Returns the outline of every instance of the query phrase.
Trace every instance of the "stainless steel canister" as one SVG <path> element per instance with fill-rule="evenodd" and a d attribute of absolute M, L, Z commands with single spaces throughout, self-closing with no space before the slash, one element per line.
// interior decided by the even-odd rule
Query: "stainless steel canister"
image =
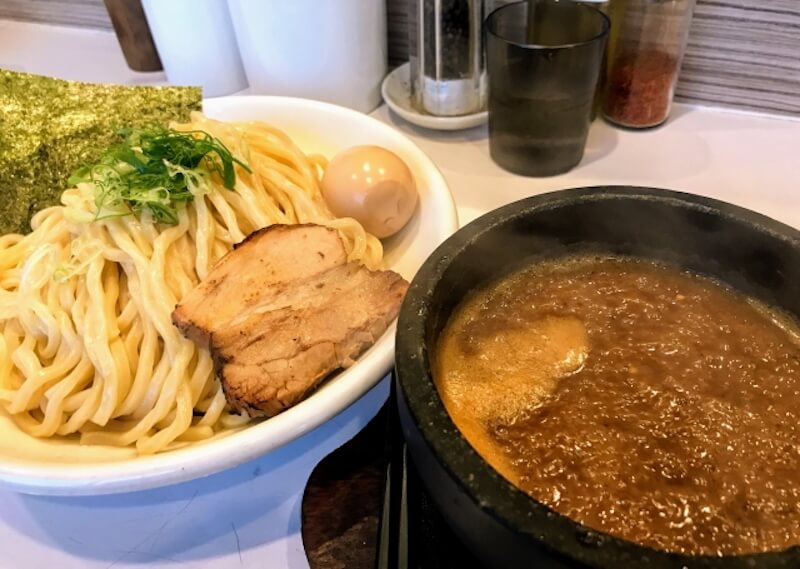
<path fill-rule="evenodd" d="M 439 116 L 453 116 L 469 114 L 484 110 L 486 102 L 486 85 L 482 27 L 486 11 L 485 0 L 409 0 L 409 53 L 412 102 L 418 111 Z"/>

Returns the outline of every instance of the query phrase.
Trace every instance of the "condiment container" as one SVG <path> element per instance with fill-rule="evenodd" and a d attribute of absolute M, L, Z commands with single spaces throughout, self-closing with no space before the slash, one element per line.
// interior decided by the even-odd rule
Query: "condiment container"
<path fill-rule="evenodd" d="M 204 96 L 211 97 L 234 93 L 247 88 L 247 82 L 232 27 L 226 0 L 142 0 L 142 6 L 168 80 L 172 83 L 182 85 L 198 85 L 202 87 Z"/>
<path fill-rule="evenodd" d="M 610 5 L 609 12 L 612 23 L 612 32 L 608 55 L 608 69 L 604 91 L 603 114 L 609 121 L 625 127 L 642 128 L 657 126 L 668 118 L 689 31 L 695 0 L 617 0 Z"/>
<path fill-rule="evenodd" d="M 409 52 L 412 104 L 421 112 L 438 116 L 455 116 L 476 113 L 483 110 L 486 104 L 486 80 L 482 30 L 486 9 L 484 0 L 409 0 Z"/>
<path fill-rule="evenodd" d="M 330 102 L 368 113 L 378 106 L 381 100 L 380 87 L 387 70 L 386 0 L 229 0 L 229 7 L 251 91 L 255 93 L 301 97 Z"/>

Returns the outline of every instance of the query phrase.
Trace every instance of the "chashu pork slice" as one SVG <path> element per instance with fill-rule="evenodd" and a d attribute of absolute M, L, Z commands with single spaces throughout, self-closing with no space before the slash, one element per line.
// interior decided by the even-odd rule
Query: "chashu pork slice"
<path fill-rule="evenodd" d="M 207 346 L 212 331 L 258 306 L 264 304 L 268 297 L 277 295 L 295 280 L 305 279 L 347 262 L 347 255 L 342 239 L 336 230 L 324 226 L 308 224 L 304 225 L 273 225 L 252 233 L 216 264 L 204 280 L 183 298 L 172 313 L 172 320 L 185 336 L 202 346 Z"/>
<path fill-rule="evenodd" d="M 251 416 L 273 416 L 301 400 L 333 371 L 349 366 L 380 337 L 397 315 L 409 283 L 393 271 L 372 271 L 357 263 L 350 263 L 317 274 L 301 282 L 295 282 L 289 292 L 278 301 L 265 304 L 213 332 L 211 336 L 211 350 L 217 374 L 221 380 L 229 405 L 237 411 L 245 411 Z"/>

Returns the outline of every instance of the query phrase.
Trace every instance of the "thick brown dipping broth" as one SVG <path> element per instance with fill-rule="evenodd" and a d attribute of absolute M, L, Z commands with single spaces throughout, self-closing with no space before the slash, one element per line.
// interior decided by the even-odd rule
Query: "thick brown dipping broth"
<path fill-rule="evenodd" d="M 508 480 L 538 500 L 584 525 L 649 547 L 694 555 L 730 555 L 785 549 L 800 542 L 800 338 L 796 325 L 753 301 L 710 280 L 669 267 L 628 259 L 586 257 L 531 265 L 474 294 L 459 306 L 442 332 L 434 360 L 434 378 L 449 415 L 477 451 Z"/>

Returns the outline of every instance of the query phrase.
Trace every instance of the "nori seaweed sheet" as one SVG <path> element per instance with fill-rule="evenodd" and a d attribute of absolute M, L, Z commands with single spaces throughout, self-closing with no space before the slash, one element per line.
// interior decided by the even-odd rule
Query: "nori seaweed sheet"
<path fill-rule="evenodd" d="M 117 130 L 124 127 L 144 127 L 156 124 L 166 126 L 172 121 L 187 121 L 191 110 L 201 110 L 202 93 L 199 87 L 163 87 L 108 85 L 69 81 L 0 69 L 0 234 L 30 232 L 30 218 L 39 210 L 60 203 L 59 198 L 72 171 L 85 164 L 96 162 L 107 147 L 118 141 Z"/>

